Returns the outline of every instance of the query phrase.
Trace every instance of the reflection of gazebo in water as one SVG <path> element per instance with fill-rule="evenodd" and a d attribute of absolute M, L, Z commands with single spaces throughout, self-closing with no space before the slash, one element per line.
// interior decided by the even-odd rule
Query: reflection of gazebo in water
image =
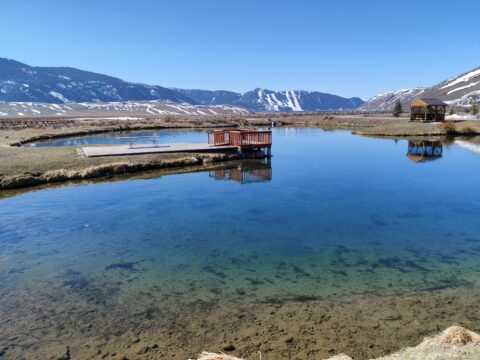
<path fill-rule="evenodd" d="M 244 162 L 236 166 L 226 167 L 209 171 L 209 176 L 217 180 L 227 180 L 234 181 L 241 184 L 271 181 L 272 177 L 272 172 L 271 163 L 269 159 L 262 161 L 257 161 L 253 160 Z"/>
<path fill-rule="evenodd" d="M 441 141 L 409 141 L 408 148 L 407 157 L 414 162 L 419 162 L 438 159 L 442 157 L 443 147 Z"/>

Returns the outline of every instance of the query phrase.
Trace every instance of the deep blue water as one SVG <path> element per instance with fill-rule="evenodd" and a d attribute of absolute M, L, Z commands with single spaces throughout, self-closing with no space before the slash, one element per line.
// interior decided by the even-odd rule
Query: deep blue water
<path fill-rule="evenodd" d="M 480 156 L 453 144 L 443 146 L 442 156 L 430 161 L 414 161 L 407 156 L 408 142 L 353 136 L 346 132 L 327 132 L 317 129 L 282 129 L 274 129 L 272 162 L 251 161 L 231 163 L 216 171 L 160 176 L 153 178 L 63 187 L 29 192 L 0 201 L 0 292 L 7 293 L 22 288 L 68 286 L 84 281 L 99 281 L 114 284 L 119 290 L 109 295 L 117 300 L 146 289 L 156 296 L 183 296 L 193 299 L 227 299 L 239 301 L 309 297 L 350 296 L 363 293 L 386 294 L 461 286 L 479 287 L 480 256 Z M 183 133 L 189 141 L 203 133 Z"/>

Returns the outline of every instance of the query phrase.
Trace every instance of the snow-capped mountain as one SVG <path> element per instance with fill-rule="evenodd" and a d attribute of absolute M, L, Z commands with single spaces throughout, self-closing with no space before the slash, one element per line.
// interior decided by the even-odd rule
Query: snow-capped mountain
<path fill-rule="evenodd" d="M 33 67 L 14 60 L 0 58 L 0 101 L 33 103 L 37 102 L 57 104 L 96 102 L 117 102 L 155 100 L 161 100 L 173 103 L 196 105 L 232 105 L 246 108 L 253 111 L 307 111 L 349 109 L 354 109 L 364 102 L 358 98 L 345 98 L 338 96 L 319 92 L 297 91 L 283 91 L 277 92 L 269 90 L 257 89 L 244 93 L 239 93 L 221 90 L 217 91 L 176 89 L 138 83 L 127 82 L 117 78 L 101 74 L 65 67 Z"/>
<path fill-rule="evenodd" d="M 182 94 L 164 87 L 127 82 L 117 78 L 109 76 L 66 67 L 34 67 L 12 60 L 0 58 L 0 100 L 6 101 L 25 102 L 63 103 L 76 102 L 100 102 L 138 100 L 154 100 L 158 99 L 176 102 L 190 102 Z"/>
<path fill-rule="evenodd" d="M 239 93 L 224 91 L 190 90 L 177 89 L 184 95 L 201 104 L 208 105 L 223 104 L 227 103 L 247 108 L 253 111 L 279 111 L 283 112 L 290 111 L 316 111 L 346 109 L 354 109 L 363 104 L 363 100 L 356 97 L 350 98 L 346 98 L 326 93 L 294 90 L 280 91 L 275 91 L 258 88 L 245 93 Z"/>
<path fill-rule="evenodd" d="M 425 94 L 424 92 L 425 97 L 435 97 L 440 98 L 446 102 L 455 106 L 470 106 L 474 98 L 478 103 L 480 99 L 480 67 L 479 67 L 470 71 L 444 81 L 430 88 L 426 89 Z"/>
<path fill-rule="evenodd" d="M 358 110 L 367 111 L 388 111 L 392 110 L 396 101 L 400 100 L 404 106 L 408 106 L 409 102 L 415 98 L 419 97 L 430 98 L 438 98 L 454 106 L 464 107 L 472 105 L 473 98 L 480 103 L 480 66 L 470 71 L 441 82 L 431 87 L 421 88 L 421 87 L 391 91 L 383 94 L 379 94 L 366 101 Z"/>
<path fill-rule="evenodd" d="M 388 111 L 392 110 L 396 102 L 399 100 L 403 103 L 409 102 L 424 92 L 426 88 L 420 87 L 410 88 L 390 91 L 376 95 L 363 104 L 358 110 L 363 111 Z"/>

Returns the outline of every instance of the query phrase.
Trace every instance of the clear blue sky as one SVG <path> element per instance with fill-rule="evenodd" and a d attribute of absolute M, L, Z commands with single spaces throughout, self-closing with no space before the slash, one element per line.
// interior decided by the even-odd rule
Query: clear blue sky
<path fill-rule="evenodd" d="M 290 0 L 189 0 L 76 0 L 0 0 L 0 56 L 39 66 L 70 66 L 111 75 L 131 81 L 174 87 L 247 91 L 258 86 L 275 90 L 292 89 L 317 90 L 347 96 L 367 97 L 386 90 L 421 85 L 430 85 L 480 65 L 480 0 L 433 1 L 345 0 L 324 1 Z"/>

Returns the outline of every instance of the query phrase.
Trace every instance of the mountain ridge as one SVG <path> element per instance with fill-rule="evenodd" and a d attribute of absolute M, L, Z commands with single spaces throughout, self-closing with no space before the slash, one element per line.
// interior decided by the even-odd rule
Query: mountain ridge
<path fill-rule="evenodd" d="M 71 67 L 35 67 L 10 59 L 0 58 L 0 100 L 11 102 L 39 102 L 56 104 L 94 102 L 114 102 L 159 100 L 177 103 L 184 103 L 192 105 L 232 105 L 246 108 L 251 111 L 276 111 L 280 112 L 297 111 L 311 111 L 353 109 L 363 104 L 363 100 L 359 98 L 344 98 L 340 96 L 322 92 L 313 91 L 293 90 L 275 91 L 258 88 L 244 93 L 222 90 L 180 89 L 130 82 L 112 76 L 81 70 Z"/>
<path fill-rule="evenodd" d="M 455 76 L 429 87 L 417 87 L 390 91 L 376 95 L 366 101 L 363 105 L 358 108 L 359 111 L 388 111 L 392 110 L 397 100 L 400 100 L 405 107 L 408 107 L 411 100 L 418 97 L 429 98 L 438 98 L 450 105 L 454 107 L 469 107 L 474 100 L 480 103 L 480 66 L 456 76 Z"/>

